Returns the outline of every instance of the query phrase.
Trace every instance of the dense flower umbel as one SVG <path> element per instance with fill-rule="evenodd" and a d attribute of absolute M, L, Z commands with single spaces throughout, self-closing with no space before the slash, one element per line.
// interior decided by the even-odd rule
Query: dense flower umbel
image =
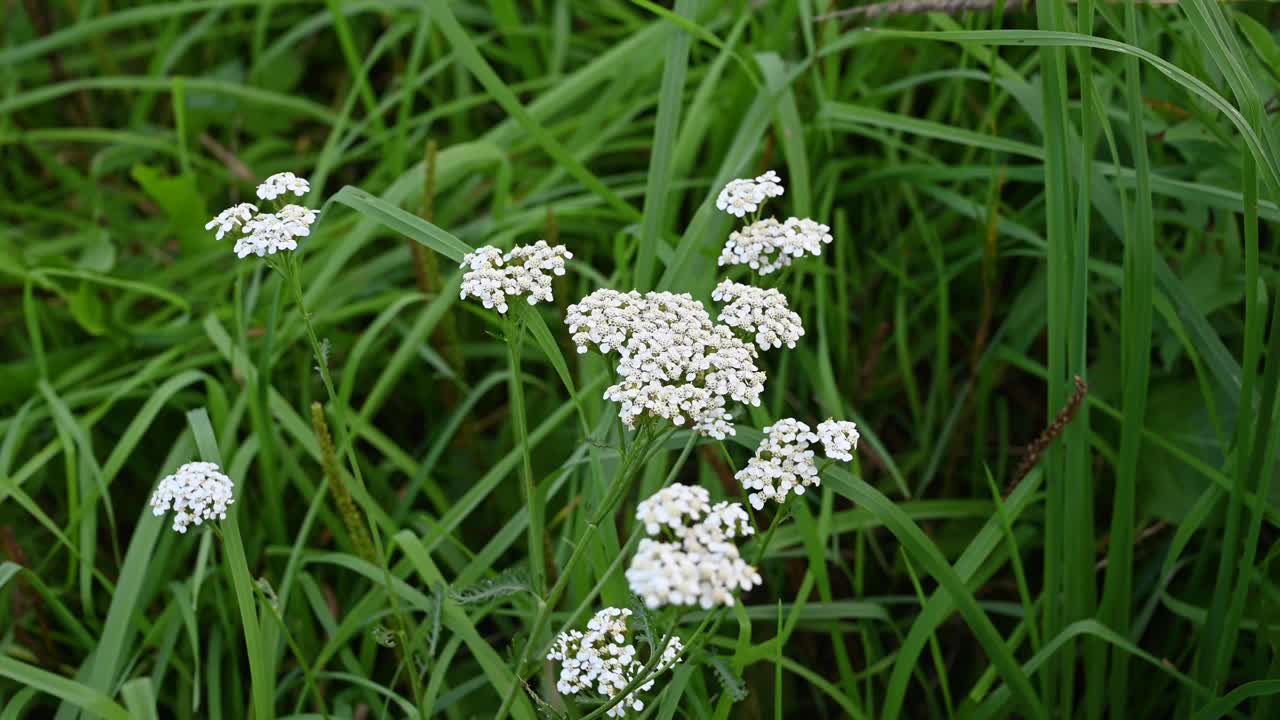
<path fill-rule="evenodd" d="M 729 182 L 716 197 L 716 208 L 741 218 L 748 213 L 755 213 L 768 198 L 781 196 L 785 191 L 775 171 L 769 171 L 753 179 L 736 179 Z"/>
<path fill-rule="evenodd" d="M 460 295 L 462 299 L 472 296 L 480 300 L 484 306 L 505 314 L 509 308 L 506 298 L 524 295 L 531 306 L 540 301 L 551 302 L 553 276 L 565 275 L 565 260 L 573 258 L 572 253 L 562 246 L 550 246 L 543 239 L 532 245 L 517 246 L 504 254 L 496 247 L 484 246 L 464 256 L 462 267 L 469 268 L 463 277 Z"/>
<path fill-rule="evenodd" d="M 754 455 L 735 476 L 744 489 L 757 491 L 750 494 L 748 499 L 757 510 L 762 509 L 766 500 L 784 503 L 790 494 L 802 495 L 806 487 L 819 485 L 820 480 L 812 446 L 821 441 L 826 456 L 833 460 L 852 461 L 851 451 L 856 449 L 859 436 L 855 423 L 830 419 L 819 424 L 815 435 L 805 423 L 787 417 L 763 429 L 764 436 Z"/>
<path fill-rule="evenodd" d="M 747 498 L 757 510 L 762 509 L 766 500 L 773 500 L 780 503 L 785 501 L 790 493 L 803 494 L 806 487 L 819 485 L 818 469 L 813 459 L 814 453 L 809 447 L 819 439 L 804 422 L 788 418 L 779 421 L 764 429 L 764 436 L 754 455 L 735 477 L 745 490 L 755 490 Z"/>
<path fill-rule="evenodd" d="M 570 630 L 557 636 L 546 659 L 562 662 L 556 689 L 563 695 L 572 695 L 593 691 L 607 700 L 615 698 L 643 671 L 645 664 L 637 659 L 635 646 L 628 641 L 628 619 L 632 614 L 632 610 L 609 607 L 598 612 L 587 624 L 587 631 Z M 638 694 L 652 689 L 655 681 L 649 680 L 638 687 L 606 713 L 611 717 L 624 717 L 627 709 L 642 712 L 645 706 Z M 654 672 L 664 672 L 678 662 L 683 646 L 679 638 L 671 637 Z"/>
<path fill-rule="evenodd" d="M 727 404 L 731 401 L 758 406 L 766 375 L 755 366 L 756 349 L 733 334 L 729 327 L 713 323 L 703 304 L 689 295 L 665 292 L 623 293 L 603 288 L 592 293 L 567 309 L 566 322 L 580 353 L 593 346 L 603 353 L 617 353 L 620 357 L 617 368 L 618 382 L 606 389 L 604 397 L 620 404 L 619 417 L 632 429 L 640 417 L 661 417 L 679 426 L 688 425 L 698 432 L 721 440 L 734 432 Z"/>
<path fill-rule="evenodd" d="M 833 242 L 829 226 L 810 219 L 791 217 L 781 223 L 770 216 L 731 233 L 718 260 L 719 265 L 745 265 L 762 275 L 767 275 L 791 264 L 793 260 L 806 254 L 817 256 L 821 254 L 822 246 Z"/>
<path fill-rule="evenodd" d="M 669 540 L 642 539 L 625 575 L 632 591 L 642 598 L 649 607 L 656 608 L 668 605 L 733 606 L 735 590 L 747 591 L 763 582 L 759 573 L 742 559 L 734 538 L 750 536 L 754 531 L 742 506 L 736 503 L 721 502 L 711 506 L 707 489 L 697 486 L 674 485 L 665 488 L 641 503 L 637 509 L 637 518 L 645 523 L 646 532 Z"/>
<path fill-rule="evenodd" d="M 222 211 L 205 225 L 206 230 L 217 229 L 216 238 L 220 240 L 229 232 L 238 229 L 243 233 L 235 242 L 234 251 L 240 259 L 252 255 L 262 257 L 297 248 L 297 239 L 310 236 L 310 227 L 317 219 L 317 211 L 295 204 L 284 205 L 276 212 L 259 212 L 258 206 L 250 203 L 241 203 Z M 271 200 L 291 192 L 300 197 L 310 190 L 308 181 L 289 172 L 274 174 L 257 187 L 258 198 Z"/>
<path fill-rule="evenodd" d="M 852 451 L 856 450 L 859 438 L 859 434 L 856 424 L 850 421 L 840 421 L 829 419 L 818 425 L 817 435 L 824 447 L 825 454 L 832 459 L 847 461 L 853 461 Z"/>
<path fill-rule="evenodd" d="M 161 480 L 150 501 L 154 516 L 160 516 L 171 509 L 175 512 L 173 530 L 183 534 L 191 524 L 200 525 L 206 520 L 225 519 L 227 506 L 233 504 L 233 481 L 220 471 L 218 464 L 206 462 L 192 462 L 183 465 L 173 474 Z"/>
<path fill-rule="evenodd" d="M 721 323 L 747 332 L 754 336 L 754 342 L 763 350 L 783 347 L 794 348 L 804 331 L 800 316 L 789 309 L 786 298 L 780 291 L 770 288 L 760 288 L 724 280 L 714 290 L 712 296 L 713 300 L 727 303 L 718 318 Z"/>

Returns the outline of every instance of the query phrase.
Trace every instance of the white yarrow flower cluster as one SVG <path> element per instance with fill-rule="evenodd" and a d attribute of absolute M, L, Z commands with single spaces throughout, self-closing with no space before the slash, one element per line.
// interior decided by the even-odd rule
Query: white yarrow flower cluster
<path fill-rule="evenodd" d="M 806 487 L 818 485 L 820 481 L 811 445 L 819 440 L 806 423 L 788 418 L 763 429 L 764 436 L 754 455 L 734 477 L 745 490 L 752 490 L 747 499 L 757 511 L 763 508 L 766 500 L 783 503 L 791 493 L 802 495 Z"/>
<path fill-rule="evenodd" d="M 759 405 L 766 375 L 755 366 L 756 348 L 738 338 L 728 326 L 713 323 L 703 304 L 689 295 L 665 292 L 623 293 L 603 288 L 592 293 L 567 309 L 566 322 L 580 354 L 593 346 L 602 353 L 618 353 L 617 382 L 605 390 L 604 397 L 620 404 L 619 414 L 625 425 L 632 429 L 642 417 L 663 418 L 678 426 L 688 425 L 701 434 L 720 439 L 734 433 L 728 402 Z"/>
<path fill-rule="evenodd" d="M 206 230 L 216 229 L 216 239 L 220 240 L 229 232 L 239 229 L 242 234 L 236 240 L 234 251 L 239 258 L 255 255 L 261 257 L 296 248 L 298 238 L 309 236 L 311 227 L 317 219 L 317 211 L 297 204 L 286 204 L 275 212 L 260 212 L 258 206 L 250 203 L 241 203 L 222 211 L 205 225 Z M 258 198 L 271 200 L 291 192 L 300 197 L 310 190 L 308 181 L 289 172 L 274 174 L 257 188 Z"/>
<path fill-rule="evenodd" d="M 221 240 L 227 233 L 240 228 L 246 223 L 251 220 L 258 210 L 257 206 L 250 203 L 241 203 L 222 211 L 204 226 L 206 230 L 212 230 L 217 226 L 216 239 Z"/>
<path fill-rule="evenodd" d="M 776 172 L 771 170 L 753 179 L 736 179 L 729 182 L 716 197 L 716 208 L 740 218 L 747 214 L 756 212 L 768 198 L 781 196 L 785 191 Z"/>
<path fill-rule="evenodd" d="M 635 646 L 629 642 L 628 618 L 632 615 L 632 610 L 610 607 L 598 612 L 587 624 L 587 631 L 569 630 L 556 637 L 546 658 L 562 663 L 556 689 L 563 695 L 576 695 L 583 692 L 594 692 L 606 700 L 615 698 L 644 671 L 645 664 L 638 660 Z M 655 681 L 649 680 L 639 686 L 605 714 L 611 717 L 625 717 L 627 708 L 641 713 L 645 706 L 638 694 L 651 690 Z M 678 637 L 671 637 L 667 644 L 654 673 L 665 671 L 678 662 L 683 646 Z"/>
<path fill-rule="evenodd" d="M 274 254 L 283 250 L 295 250 L 297 246 L 297 238 L 309 236 L 311 224 L 315 223 L 316 215 L 315 210 L 295 205 L 287 205 L 276 213 L 261 213 L 245 224 L 243 230 L 244 234 L 235 243 L 234 250 L 240 259 L 252 254 L 260 257 Z"/>
<path fill-rule="evenodd" d="M 821 254 L 823 245 L 833 241 L 829 226 L 810 219 L 791 217 L 781 223 L 770 216 L 731 233 L 718 260 L 718 265 L 745 265 L 765 276 L 791 264 L 793 260 L 807 254 L 817 256 Z"/>
<path fill-rule="evenodd" d="M 778 290 L 771 288 L 760 288 L 724 280 L 713 290 L 712 300 L 728 303 L 718 317 L 720 323 L 751 333 L 755 343 L 763 350 L 783 347 L 795 348 L 797 341 L 805 334 L 800 316 L 789 309 L 786 297 Z"/>
<path fill-rule="evenodd" d="M 465 255 L 461 266 L 469 270 L 463 275 L 460 296 L 463 300 L 470 296 L 480 300 L 485 308 L 496 309 L 504 315 L 508 309 L 507 297 L 526 296 L 530 305 L 542 301 L 549 302 L 553 300 L 552 287 L 553 276 L 565 275 L 565 260 L 573 258 L 572 253 L 562 246 L 550 246 L 543 239 L 532 245 L 517 246 L 505 253 L 496 247 L 485 246 Z"/>
<path fill-rule="evenodd" d="M 291 193 L 298 197 L 306 195 L 310 190 L 309 181 L 290 172 L 282 172 L 270 176 L 262 183 L 257 186 L 257 196 L 264 200 L 273 200 L 283 195 Z"/>
<path fill-rule="evenodd" d="M 206 462 L 190 462 L 179 467 L 175 473 L 162 479 L 150 500 L 154 516 L 160 516 L 172 509 L 174 513 L 173 530 L 184 534 L 191 524 L 200 525 L 206 520 L 225 519 L 227 507 L 233 503 L 233 481 L 221 471 L 217 464 Z"/>
<path fill-rule="evenodd" d="M 744 561 L 734 540 L 754 533 L 742 505 L 724 502 L 711 505 L 708 492 L 703 487 L 674 485 L 658 492 L 638 506 L 636 518 L 643 522 L 647 533 L 664 539 L 643 538 L 625 574 L 630 588 L 651 608 L 673 605 L 698 605 L 708 609 L 716 605 L 733 606 L 735 590 L 748 591 L 763 582 L 759 573 Z"/>
<path fill-rule="evenodd" d="M 823 443 L 825 453 L 829 458 L 846 461 L 853 461 L 852 451 L 856 449 L 860 435 L 854 422 L 829 419 L 817 425 L 817 438 Z"/>
<path fill-rule="evenodd" d="M 830 419 L 820 424 L 815 434 L 806 423 L 788 417 L 763 429 L 764 436 L 754 455 L 735 477 L 744 489 L 756 491 L 747 496 L 754 509 L 761 510 L 768 499 L 783 504 L 791 494 L 802 495 L 807 487 L 816 486 L 820 483 L 819 471 L 814 459 L 813 445 L 821 441 L 826 456 L 833 460 L 852 461 L 851 450 L 856 449 L 858 435 L 855 423 Z"/>

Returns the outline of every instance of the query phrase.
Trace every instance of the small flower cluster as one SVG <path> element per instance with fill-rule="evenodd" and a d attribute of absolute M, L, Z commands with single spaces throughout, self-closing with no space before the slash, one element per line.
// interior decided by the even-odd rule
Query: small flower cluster
<path fill-rule="evenodd" d="M 794 259 L 807 255 L 820 256 L 823 244 L 829 244 L 833 240 L 829 226 L 810 219 L 791 217 L 782 222 L 770 217 L 755 222 L 731 233 L 718 260 L 719 265 L 745 265 L 762 275 L 767 275 L 791 264 Z"/>
<path fill-rule="evenodd" d="M 848 421 L 840 421 L 829 419 L 818 425 L 817 432 L 818 439 L 823 443 L 825 453 L 829 458 L 846 461 L 853 461 L 852 451 L 856 450 L 858 442 L 860 436 L 855 423 Z"/>
<path fill-rule="evenodd" d="M 800 316 L 789 309 L 786 297 L 776 289 L 765 289 L 724 280 L 713 291 L 712 297 L 715 301 L 728 303 L 721 312 L 718 319 L 723 324 L 743 330 L 754 335 L 755 343 L 763 350 L 783 347 L 794 348 L 804 331 Z"/>
<path fill-rule="evenodd" d="M 644 670 L 645 664 L 636 659 L 636 647 L 628 641 L 628 619 L 632 614 L 632 610 L 609 607 L 598 612 L 587 624 L 587 631 L 570 630 L 557 636 L 546 659 L 562 662 L 556 689 L 563 695 L 572 695 L 593 691 L 607 700 L 617 697 Z M 650 680 L 640 685 L 606 713 L 609 717 L 624 717 L 628 708 L 640 713 L 645 707 L 638 694 L 652 689 L 654 682 Z M 683 646 L 678 637 L 671 637 L 663 652 L 654 674 L 667 670 L 678 662 Z"/>
<path fill-rule="evenodd" d="M 205 225 L 206 230 L 216 229 L 216 238 L 220 240 L 228 233 L 237 229 L 242 231 L 235 244 L 234 251 L 240 259 L 249 255 L 266 256 L 285 250 L 296 250 L 298 238 L 309 236 L 311 227 L 317 219 L 317 211 L 295 204 L 286 204 L 276 212 L 261 212 L 255 204 L 241 203 L 222 211 Z M 301 197 L 311 190 L 308 181 L 290 172 L 283 172 L 271 176 L 256 188 L 259 199 L 271 201 L 289 193 Z"/>
<path fill-rule="evenodd" d="M 858 439 L 857 425 L 848 421 L 827 420 L 819 424 L 816 435 L 806 423 L 788 417 L 763 429 L 764 436 L 754 455 L 734 477 L 745 490 L 755 490 L 747 498 L 757 511 L 763 508 L 766 500 L 784 503 L 790 494 L 802 495 L 807 487 L 819 485 L 819 473 L 811 446 L 821 441 L 827 457 L 834 460 L 850 461 Z"/>
<path fill-rule="evenodd" d="M 552 277 L 565 275 L 565 260 L 574 257 L 564 246 L 549 246 L 544 239 L 532 245 L 516 246 L 504 254 L 500 249 L 490 246 L 481 247 L 465 256 L 461 266 L 468 269 L 462 280 L 460 296 L 463 300 L 469 296 L 477 297 L 485 308 L 496 309 L 504 315 L 509 308 L 506 298 L 525 295 L 531 305 L 541 301 L 552 302 Z"/>
<path fill-rule="evenodd" d="M 639 504 L 636 517 L 644 524 L 648 535 L 665 537 L 669 540 L 642 539 L 625 575 L 631 589 L 652 609 L 669 605 L 734 606 L 734 590 L 747 591 L 762 583 L 760 574 L 743 560 L 734 539 L 751 535 L 754 531 L 742 506 L 736 503 L 721 502 L 711 506 L 708 490 L 699 486 L 671 485 Z"/>
<path fill-rule="evenodd" d="M 300 178 L 291 172 L 282 172 L 271 176 L 257 187 L 257 197 L 266 200 L 273 200 L 283 195 L 291 193 L 298 197 L 304 197 L 310 190 L 309 181 L 304 178 Z"/>
<path fill-rule="evenodd" d="M 768 198 L 782 196 L 784 189 L 776 172 L 771 170 L 753 179 L 736 179 L 731 181 L 721 190 L 716 200 L 716 208 L 741 218 L 749 212 L 754 213 Z"/>
<path fill-rule="evenodd" d="M 823 246 L 832 242 L 829 226 L 806 218 L 791 217 L 781 222 L 772 217 L 755 220 L 742 229 L 732 232 L 725 244 L 718 260 L 718 265 L 745 265 L 762 275 L 767 275 L 791 264 L 793 259 L 807 255 L 819 256 Z M 718 194 L 716 207 L 741 219 L 749 212 L 756 213 L 768 198 L 781 196 L 784 191 L 776 172 L 770 171 L 756 178 L 733 180 Z"/>
<path fill-rule="evenodd" d="M 625 293 L 600 288 L 568 308 L 565 321 L 580 354 L 592 346 L 604 354 L 618 353 L 617 382 L 605 390 L 604 397 L 620 404 L 619 415 L 627 427 L 634 428 L 641 417 L 663 418 L 678 426 L 688 425 L 701 434 L 721 439 L 734 433 L 728 401 L 758 406 L 766 377 L 755 365 L 756 349 L 736 336 L 729 327 L 713 323 L 703 304 L 688 295 L 665 292 Z"/>
<path fill-rule="evenodd" d="M 184 534 L 191 524 L 200 525 L 206 520 L 225 519 L 227 507 L 233 503 L 233 481 L 221 471 L 218 464 L 206 462 L 190 462 L 179 467 L 175 473 L 162 479 L 150 500 L 154 516 L 161 516 L 171 509 L 175 511 L 173 530 Z"/>

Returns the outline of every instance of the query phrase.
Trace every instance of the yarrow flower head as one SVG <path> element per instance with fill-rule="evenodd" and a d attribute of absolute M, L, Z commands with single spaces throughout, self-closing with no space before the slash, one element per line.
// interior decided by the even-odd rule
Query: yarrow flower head
<path fill-rule="evenodd" d="M 819 424 L 815 434 L 806 423 L 788 417 L 763 429 L 764 436 L 754 455 L 735 477 L 744 489 L 755 490 L 747 498 L 757 510 L 762 509 L 767 499 L 783 504 L 791 494 L 802 495 L 807 487 L 820 484 L 819 471 L 814 459 L 813 445 L 822 442 L 825 456 L 832 460 L 852 461 L 851 451 L 856 449 L 859 436 L 855 423 L 830 419 Z"/>
<path fill-rule="evenodd" d="M 853 461 L 852 451 L 856 449 L 860 435 L 854 422 L 829 419 L 817 425 L 817 438 L 822 442 L 826 456 L 834 460 Z"/>
<path fill-rule="evenodd" d="M 542 301 L 549 302 L 553 300 L 552 287 L 553 276 L 565 275 L 565 260 L 573 258 L 572 253 L 562 246 L 550 246 L 543 239 L 532 245 L 516 246 L 504 254 L 500 249 L 490 246 L 481 247 L 465 256 L 461 266 L 469 269 L 463 276 L 460 295 L 463 300 L 470 296 L 480 300 L 484 306 L 505 314 L 509 308 L 506 298 L 514 296 L 526 296 L 530 305 Z"/>
<path fill-rule="evenodd" d="M 819 485 L 818 469 L 813 459 L 814 453 L 809 447 L 819 439 L 805 423 L 788 417 L 764 428 L 764 436 L 754 455 L 735 477 L 744 489 L 755 490 L 747 497 L 756 510 L 762 509 L 766 500 L 783 503 L 791 493 L 798 495 L 805 493 L 805 487 Z"/>
<path fill-rule="evenodd" d="M 744 265 L 763 275 L 767 275 L 791 264 L 793 260 L 806 254 L 817 256 L 821 254 L 822 246 L 833 242 L 829 226 L 810 219 L 791 217 L 781 223 L 770 216 L 731 233 L 718 260 L 718 265 Z"/>
<path fill-rule="evenodd" d="M 295 204 L 287 204 L 275 212 L 261 212 L 255 204 L 241 203 L 224 210 L 205 225 L 206 230 L 217 229 L 216 238 L 220 240 L 229 232 L 239 229 L 242 235 L 236 239 L 234 251 L 240 259 L 252 255 L 262 257 L 297 248 L 299 238 L 310 236 L 310 228 L 317 220 L 317 211 Z M 258 187 L 257 195 L 264 200 L 271 200 L 291 192 L 300 197 L 310 190 L 308 181 L 289 172 L 272 175 Z"/>
<path fill-rule="evenodd" d="M 619 354 L 617 369 L 618 382 L 606 389 L 604 397 L 620 404 L 619 414 L 626 426 L 633 429 L 642 417 L 662 418 L 676 425 L 692 427 L 696 432 L 720 439 L 735 433 L 727 406 L 730 401 L 758 406 L 766 375 L 755 366 L 756 348 L 738 338 L 728 326 L 713 323 L 703 304 L 689 295 L 665 292 L 623 293 L 601 288 L 568 308 L 565 321 L 580 354 L 593 347 L 601 352 Z"/>
<path fill-rule="evenodd" d="M 657 492 L 637 507 L 637 519 L 644 523 L 647 533 L 660 539 L 643 538 L 625 574 L 631 589 L 651 608 L 673 605 L 733 606 L 735 590 L 748 591 L 763 582 L 759 573 L 744 561 L 734 540 L 754 533 L 745 510 L 737 503 L 721 502 L 711 506 L 708 493 L 703 487 L 674 485 Z"/>
<path fill-rule="evenodd" d="M 768 198 L 782 196 L 784 189 L 776 172 L 771 170 L 753 179 L 736 179 L 729 182 L 716 197 L 716 208 L 740 218 L 749 213 L 755 213 Z"/>
<path fill-rule="evenodd" d="M 774 347 L 779 348 L 784 344 L 793 349 L 804 331 L 800 316 L 789 309 L 786 297 L 778 290 L 771 288 L 766 289 L 724 280 L 712 292 L 712 300 L 728 303 L 718 317 L 720 322 L 730 327 L 740 329 L 752 335 L 757 346 L 764 350 Z"/>
<path fill-rule="evenodd" d="M 600 611 L 588 622 L 586 631 L 570 630 L 556 637 L 546 658 L 562 663 L 556 689 L 563 695 L 577 695 L 584 692 L 594 692 L 605 700 L 615 699 L 633 681 L 641 676 L 646 664 L 638 660 L 636 648 L 629 640 L 628 620 L 633 613 L 630 609 L 609 607 Z M 610 717 L 625 717 L 627 709 L 642 712 L 645 706 L 639 695 L 652 689 L 654 683 L 652 679 L 640 685 L 605 713 Z M 674 636 L 666 643 L 654 673 L 663 672 L 678 663 L 683 646 L 679 638 Z"/>
<path fill-rule="evenodd" d="M 190 462 L 179 467 L 175 473 L 161 480 L 150 501 L 154 516 L 161 516 L 171 509 L 175 512 L 172 529 L 183 534 L 191 524 L 200 525 L 206 520 L 225 519 L 227 507 L 233 503 L 233 481 L 221 471 L 217 464 L 206 462 Z"/>
<path fill-rule="evenodd" d="M 239 258 L 244 258 L 251 254 L 261 257 L 285 250 L 293 250 L 297 248 L 297 238 L 308 235 L 310 231 L 307 223 L 290 220 L 281 214 L 269 213 L 261 213 L 245 224 L 243 229 L 244 235 L 237 239 L 234 250 Z"/>
<path fill-rule="evenodd" d="M 233 230 L 238 229 L 251 219 L 258 210 L 257 206 L 250 203 L 241 203 L 224 210 L 203 226 L 207 230 L 211 230 L 217 227 L 216 239 L 221 240 L 225 234 Z"/>
<path fill-rule="evenodd" d="M 288 193 L 292 193 L 299 198 L 305 195 L 310 191 L 309 181 L 290 172 L 283 172 L 272 175 L 257 187 L 257 197 L 266 200 L 272 200 Z"/>

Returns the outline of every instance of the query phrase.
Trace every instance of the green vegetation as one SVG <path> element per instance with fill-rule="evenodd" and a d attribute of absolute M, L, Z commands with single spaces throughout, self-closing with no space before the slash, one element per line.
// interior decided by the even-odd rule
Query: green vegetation
<path fill-rule="evenodd" d="M 554 636 L 608 606 L 634 608 L 633 639 L 645 663 L 674 628 L 687 650 L 627 718 L 1272 718 L 1280 714 L 1279 422 L 1280 310 L 1274 225 L 1280 218 L 1280 9 L 1268 3 L 998 2 L 979 12 L 830 17 L 826 1 L 205 0 L 113 2 L 8 2 L 0 36 L 0 718 L 600 717 L 605 707 L 556 692 L 557 663 L 542 660 Z M 787 189 L 766 211 L 828 223 L 835 242 L 769 278 L 805 324 L 798 346 L 759 354 L 768 379 L 758 407 L 733 406 L 738 433 L 722 442 L 656 422 L 628 431 L 603 393 L 615 370 L 598 352 L 578 354 L 563 321 L 567 306 L 597 288 L 683 291 L 708 304 L 719 280 L 759 281 L 748 269 L 716 265 L 724 240 L 743 223 L 714 207 L 724 183 L 774 169 Z M 823 463 L 822 486 L 751 514 L 759 532 L 741 546 L 764 580 L 730 608 L 644 611 L 623 576 L 644 532 L 635 504 L 674 480 L 747 504 L 737 479 L 766 427 L 783 418 L 856 420 L 862 439 L 852 463 Z M 296 253 L 240 259 L 203 224 L 283 170 L 310 178 L 306 204 L 322 211 Z M 462 257 L 475 247 L 527 245 L 543 238 L 574 253 L 550 303 L 515 301 L 506 316 L 459 297 Z M 192 459 L 219 463 L 236 487 L 228 517 L 178 534 L 147 503 L 158 481 Z"/>

